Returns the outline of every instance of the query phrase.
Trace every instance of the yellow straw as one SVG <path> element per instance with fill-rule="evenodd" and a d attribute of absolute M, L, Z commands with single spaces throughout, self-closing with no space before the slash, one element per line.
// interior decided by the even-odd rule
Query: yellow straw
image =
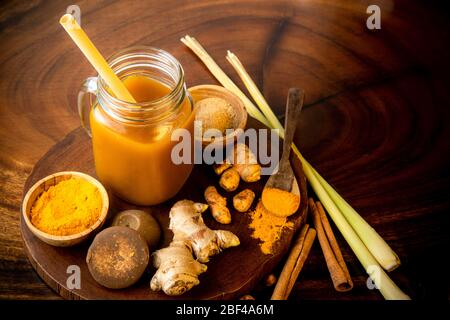
<path fill-rule="evenodd" d="M 123 83 L 113 71 L 106 61 L 71 14 L 65 14 L 60 19 L 60 23 L 91 64 L 106 83 L 118 99 L 129 102 L 136 103 L 136 101 Z"/>

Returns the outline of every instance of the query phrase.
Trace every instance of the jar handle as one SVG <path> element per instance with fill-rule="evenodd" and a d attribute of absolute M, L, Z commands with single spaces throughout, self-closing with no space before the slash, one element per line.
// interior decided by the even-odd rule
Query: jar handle
<path fill-rule="evenodd" d="M 97 77 L 88 77 L 84 82 L 78 94 L 77 105 L 78 103 L 78 110 L 81 121 L 81 125 L 88 133 L 89 137 L 92 137 L 91 132 L 89 117 L 90 112 L 93 105 L 92 95 L 97 96 Z"/>

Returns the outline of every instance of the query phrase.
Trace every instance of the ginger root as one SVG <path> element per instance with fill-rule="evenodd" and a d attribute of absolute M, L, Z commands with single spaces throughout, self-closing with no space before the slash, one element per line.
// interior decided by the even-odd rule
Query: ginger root
<path fill-rule="evenodd" d="M 217 190 L 214 186 L 208 186 L 204 193 L 204 196 L 207 202 L 210 206 L 211 212 L 214 219 L 218 222 L 223 224 L 227 224 L 231 223 L 231 215 L 226 203 L 226 198 L 220 195 Z"/>
<path fill-rule="evenodd" d="M 172 241 L 169 247 L 164 248 L 157 251 L 153 254 L 153 263 L 154 267 L 158 268 L 150 283 L 150 286 L 153 291 L 163 290 L 167 295 L 175 296 L 180 295 L 189 290 L 193 287 L 199 284 L 198 275 L 206 271 L 208 267 L 194 259 L 192 255 L 192 249 L 183 241 Z"/>
<path fill-rule="evenodd" d="M 236 194 L 233 198 L 233 205 L 236 210 L 240 212 L 245 212 L 249 210 L 252 204 L 255 197 L 255 193 L 251 190 L 250 189 L 246 189 Z"/>
<path fill-rule="evenodd" d="M 201 214 L 207 209 L 207 205 L 187 200 L 183 200 L 177 202 L 172 208 L 169 215 L 170 219 L 169 228 L 173 231 L 174 235 L 172 242 L 168 247 L 156 251 L 153 255 L 153 260 L 154 266 L 158 269 L 151 281 L 150 286 L 152 290 L 157 291 L 162 290 L 168 295 L 180 295 L 199 284 L 198 275 L 206 271 L 207 267 L 203 263 L 208 262 L 210 257 L 218 253 L 223 249 L 239 245 L 240 243 L 238 237 L 231 232 L 223 230 L 211 230 L 205 225 Z M 197 260 L 195 260 L 192 254 L 193 252 Z"/>
<path fill-rule="evenodd" d="M 238 143 L 234 148 L 233 157 L 234 157 L 233 166 L 238 172 L 242 180 L 246 182 L 254 182 L 260 180 L 261 174 L 261 167 L 258 163 L 256 158 L 252 151 L 246 145 L 242 143 Z"/>
<path fill-rule="evenodd" d="M 236 169 L 232 168 L 228 168 L 221 176 L 219 182 L 220 186 L 225 190 L 229 192 L 234 191 L 238 188 L 239 184 L 240 178 L 239 174 Z"/>

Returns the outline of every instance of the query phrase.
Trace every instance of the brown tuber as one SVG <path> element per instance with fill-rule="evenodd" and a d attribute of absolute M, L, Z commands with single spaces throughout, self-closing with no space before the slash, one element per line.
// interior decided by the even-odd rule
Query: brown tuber
<path fill-rule="evenodd" d="M 240 212 L 247 212 L 250 208 L 252 204 L 255 197 L 255 193 L 251 190 L 249 189 L 245 189 L 233 197 L 233 205 L 236 210 Z"/>
<path fill-rule="evenodd" d="M 122 226 L 114 226 L 105 229 L 96 236 L 88 250 L 86 261 L 90 272 L 92 276 L 97 282 L 105 287 L 112 289 L 119 289 L 128 287 L 137 282 L 144 272 L 149 262 L 149 251 L 146 241 L 142 238 L 138 232 L 130 228 Z"/>
<path fill-rule="evenodd" d="M 217 190 L 214 186 L 208 186 L 204 193 L 204 196 L 206 200 L 210 207 L 213 218 L 218 222 L 223 224 L 227 224 L 231 223 L 231 215 L 229 210 L 227 207 L 226 198 L 220 195 Z"/>
<path fill-rule="evenodd" d="M 218 175 L 220 175 L 226 170 L 232 167 L 232 164 L 228 161 L 227 160 L 223 163 L 219 164 L 214 164 L 213 169 L 214 167 L 214 172 Z"/>
<path fill-rule="evenodd" d="M 149 247 L 150 251 L 152 251 L 156 249 L 159 243 L 161 235 L 161 230 L 159 225 L 155 218 L 149 213 L 142 210 L 131 209 L 133 210 L 126 210 L 119 213 L 114 217 L 112 224 L 114 226 L 125 226 L 137 231 L 146 241 Z"/>
<path fill-rule="evenodd" d="M 239 184 L 240 178 L 239 174 L 236 169 L 232 168 L 228 168 L 221 176 L 219 182 L 220 186 L 225 190 L 229 192 L 234 191 L 238 188 Z"/>
<path fill-rule="evenodd" d="M 261 174 L 261 167 L 258 163 L 256 158 L 252 151 L 248 147 L 248 146 L 242 143 L 238 143 L 234 148 L 233 157 L 233 166 L 238 172 L 242 180 L 246 182 L 254 182 L 260 180 Z"/>

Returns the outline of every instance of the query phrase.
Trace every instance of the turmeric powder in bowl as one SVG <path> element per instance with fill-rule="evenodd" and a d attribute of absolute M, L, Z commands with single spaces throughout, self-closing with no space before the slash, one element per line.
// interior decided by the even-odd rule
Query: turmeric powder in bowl
<path fill-rule="evenodd" d="M 246 126 L 248 116 L 243 101 L 233 93 L 222 86 L 212 85 L 199 85 L 188 89 L 194 102 L 195 116 L 195 140 L 200 141 L 203 147 L 211 145 L 218 147 L 227 145 L 235 141 L 242 133 Z"/>
<path fill-rule="evenodd" d="M 96 186 L 81 178 L 71 177 L 70 179 L 61 181 L 42 193 L 33 204 L 30 214 L 30 221 L 36 228 L 48 234 L 59 236 L 64 236 L 73 235 L 82 232 L 95 224 L 99 218 L 102 210 L 102 198 L 100 192 Z"/>
<path fill-rule="evenodd" d="M 227 129 L 234 129 L 236 125 L 236 115 L 234 110 L 231 104 L 225 100 L 221 98 L 215 97 L 211 97 L 200 100 L 194 104 L 197 109 L 196 118 L 197 121 L 201 121 L 202 131 L 204 132 L 210 129 L 215 129 L 220 131 L 224 136 Z"/>

